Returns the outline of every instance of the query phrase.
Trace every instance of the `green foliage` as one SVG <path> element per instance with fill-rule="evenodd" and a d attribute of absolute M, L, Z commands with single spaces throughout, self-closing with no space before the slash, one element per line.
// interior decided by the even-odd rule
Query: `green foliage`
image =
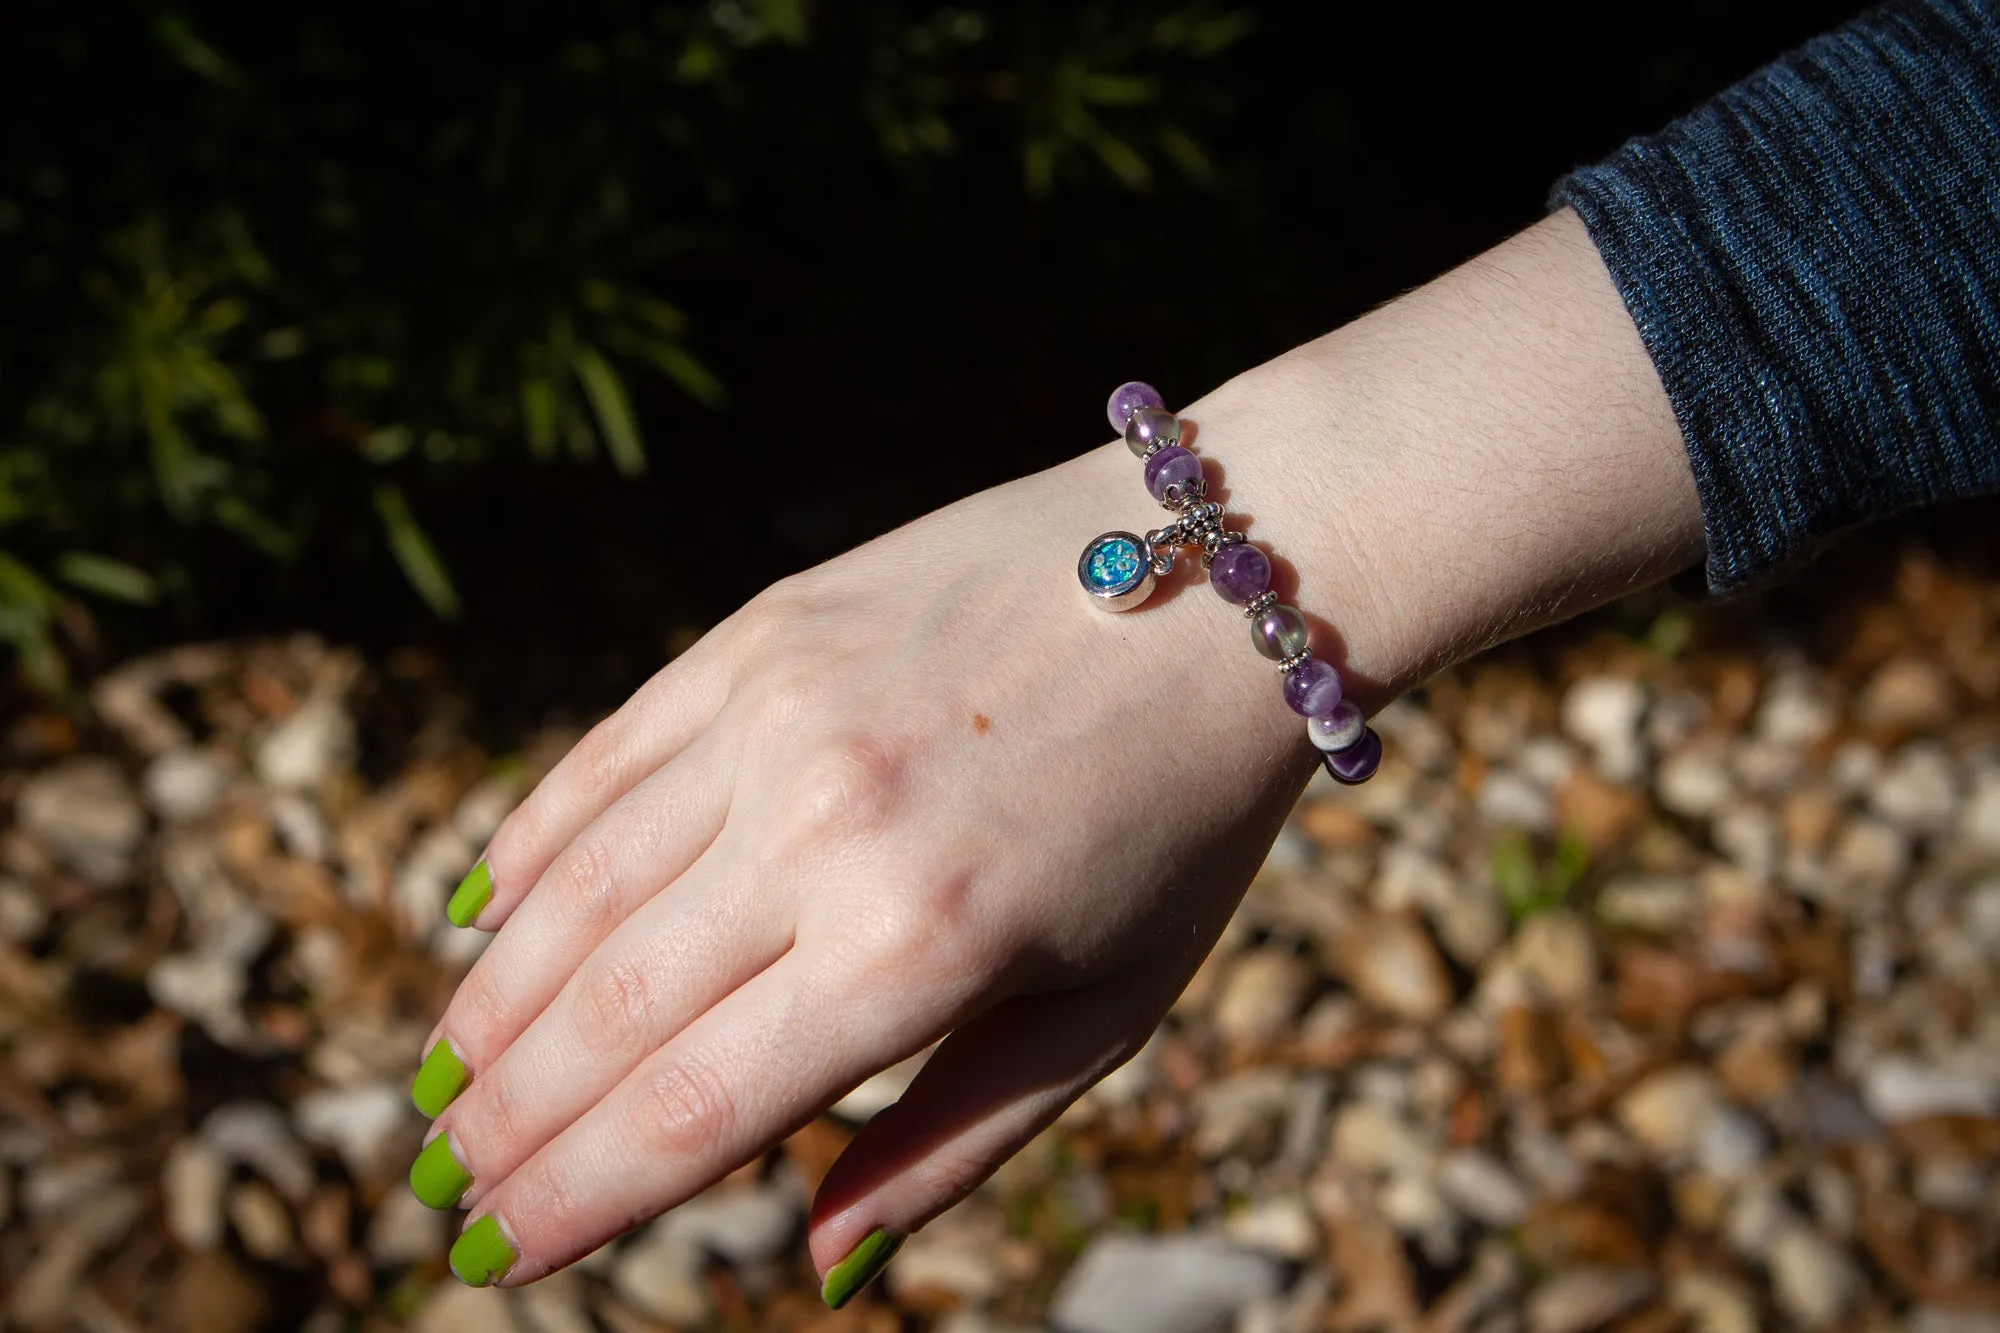
<path fill-rule="evenodd" d="M 1240 10 L 1210 4 L 1015 6 L 810 6 L 799 0 L 485 5 L 471 23 L 422 9 L 396 15 L 322 1 L 272 9 L 136 0 L 84 7 L 24 0 L 0 63 L 16 102 L 45 121 L 0 152 L 0 294 L 12 316 L 0 330 L 0 638 L 40 684 L 62 682 L 62 632 L 83 597 L 140 603 L 202 596 L 185 558 L 192 536 L 215 533 L 257 560 L 291 562 L 316 543 L 364 532 L 394 557 L 414 591 L 442 617 L 463 604 L 449 554 L 428 536 L 420 508 L 459 472 L 507 457 L 601 465 L 635 476 L 653 464 L 648 417 L 675 397 L 724 411 L 727 388 L 701 352 L 702 315 L 667 298 L 732 246 L 738 200 L 783 194 L 781 142 L 905 173 L 976 147 L 1012 189 L 1152 188 L 1164 167 L 1198 183 L 1214 173 L 1200 139 L 1199 70 L 1248 31 Z"/>
<path fill-rule="evenodd" d="M 1589 874 L 1588 848 L 1573 833 L 1563 833 L 1546 856 L 1540 856 L 1525 831 L 1509 828 L 1498 837 L 1491 854 L 1490 869 L 1496 890 L 1512 921 L 1517 924 L 1530 916 L 1566 906 Z"/>

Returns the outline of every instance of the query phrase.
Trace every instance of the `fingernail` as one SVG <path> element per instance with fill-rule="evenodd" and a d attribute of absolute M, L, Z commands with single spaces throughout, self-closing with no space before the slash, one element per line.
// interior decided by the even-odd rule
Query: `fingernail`
<path fill-rule="evenodd" d="M 831 1309 L 840 1309 L 860 1290 L 879 1275 L 900 1248 L 906 1237 L 901 1233 L 878 1228 L 827 1273 L 822 1290 L 823 1302 Z"/>
<path fill-rule="evenodd" d="M 464 878 L 452 894 L 446 909 L 447 918 L 454 926 L 462 928 L 469 927 L 491 899 L 493 887 L 491 873 L 486 862 L 481 859 Z"/>
<path fill-rule="evenodd" d="M 427 1054 L 411 1085 L 411 1098 L 418 1110 L 428 1118 L 435 1119 L 464 1089 L 470 1081 L 470 1074 L 465 1064 L 451 1046 L 448 1038 L 440 1038 Z"/>
<path fill-rule="evenodd" d="M 448 1133 L 441 1133 L 432 1139 L 415 1159 L 409 1174 L 410 1187 L 417 1198 L 430 1208 L 444 1210 L 457 1204 L 471 1183 L 471 1175 L 460 1163 L 451 1147 Z"/>
<path fill-rule="evenodd" d="M 468 1226 L 453 1244 L 449 1254 L 449 1264 L 454 1274 L 467 1285 L 478 1287 L 488 1286 L 504 1278 L 518 1258 L 517 1251 L 504 1235 L 495 1214 L 487 1213 Z"/>

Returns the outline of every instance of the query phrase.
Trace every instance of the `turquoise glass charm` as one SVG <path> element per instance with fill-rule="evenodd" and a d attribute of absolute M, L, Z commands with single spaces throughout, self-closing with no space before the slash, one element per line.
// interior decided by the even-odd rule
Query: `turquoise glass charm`
<path fill-rule="evenodd" d="M 1099 536 L 1085 547 L 1078 564 L 1078 577 L 1083 588 L 1099 606 L 1115 611 L 1128 609 L 1144 601 L 1153 589 L 1155 576 L 1152 553 L 1145 540 L 1131 533 L 1111 532 Z"/>

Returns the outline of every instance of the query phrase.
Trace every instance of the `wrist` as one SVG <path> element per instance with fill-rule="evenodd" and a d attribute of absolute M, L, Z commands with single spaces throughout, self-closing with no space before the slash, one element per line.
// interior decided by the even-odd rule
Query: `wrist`
<path fill-rule="evenodd" d="M 1627 312 L 1580 223 L 1565 211 L 1372 314 L 1237 377 L 1185 410 L 1234 522 L 1268 549 L 1297 583 L 1280 591 L 1338 635 L 1320 651 L 1340 664 L 1355 696 L 1372 709 L 1455 660 L 1665 577 L 1699 559 L 1704 546 L 1692 476 L 1669 403 Z"/>

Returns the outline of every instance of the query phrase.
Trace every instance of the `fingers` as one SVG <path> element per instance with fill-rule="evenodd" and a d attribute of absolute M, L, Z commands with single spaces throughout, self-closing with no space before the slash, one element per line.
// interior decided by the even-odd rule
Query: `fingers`
<path fill-rule="evenodd" d="M 786 953 L 792 944 L 791 915 L 771 896 L 747 882 L 725 838 L 665 892 L 640 907 L 575 969 L 557 995 L 437 1122 L 465 1178 L 458 1187 L 475 1204 L 487 1184 L 503 1180 L 610 1092 L 642 1061 Z"/>
<path fill-rule="evenodd" d="M 902 1238 L 964 1198 L 1098 1080 L 1129 1058 L 1151 1033 L 1166 1003 L 1133 991 L 1133 977 L 1121 974 L 1084 990 L 1016 997 L 954 1032 L 941 1044 L 900 1101 L 875 1116 L 838 1159 L 817 1193 L 811 1225 L 811 1247 L 827 1304 L 837 1309 L 882 1271 Z"/>
<path fill-rule="evenodd" d="M 716 634 L 711 634 L 656 673 L 616 712 L 593 727 L 502 823 L 483 857 L 453 895 L 446 911 L 455 925 L 497 930 L 587 826 L 648 776 L 661 768 L 701 735 L 724 701 L 728 684 L 725 673 L 713 667 Z"/>
<path fill-rule="evenodd" d="M 848 1002 L 857 988 L 795 950 L 764 971 L 643 1062 L 583 1116 L 494 1188 L 451 1251 L 454 1271 L 468 1283 L 518 1285 L 570 1263 L 626 1229 L 682 1202 L 780 1139 L 873 1072 L 923 1046 L 930 1034 L 878 1018 L 883 1006 L 859 1018 Z"/>
<path fill-rule="evenodd" d="M 472 1075 L 488 1068 L 546 1008 L 581 965 L 634 912 L 682 875 L 711 844 L 725 823 L 733 766 L 720 743 L 704 737 L 670 764 L 647 777 L 588 826 L 552 862 L 539 883 L 461 983 L 439 1025 L 440 1038 L 429 1047 L 412 1091 L 419 1109 L 435 1118 L 459 1095 Z"/>

